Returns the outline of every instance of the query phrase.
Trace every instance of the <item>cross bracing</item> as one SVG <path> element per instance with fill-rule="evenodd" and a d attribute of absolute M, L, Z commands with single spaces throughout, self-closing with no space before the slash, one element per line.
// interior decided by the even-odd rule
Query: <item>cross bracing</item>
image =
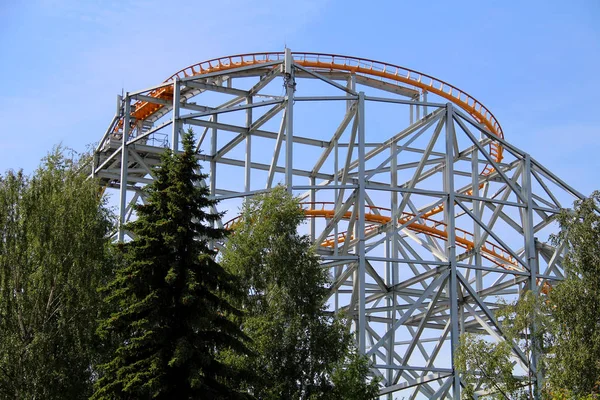
<path fill-rule="evenodd" d="M 460 376 L 455 371 L 452 358 L 462 332 L 485 334 L 492 340 L 507 340 L 494 312 L 502 301 L 514 301 L 527 289 L 541 294 L 563 277 L 561 265 L 563 251 L 544 242 L 557 229 L 553 219 L 558 211 L 582 196 L 529 155 L 506 141 L 500 124 L 486 107 L 462 90 L 430 76 L 390 64 L 344 56 L 286 52 L 232 56 L 200 63 L 178 72 L 161 84 L 123 96 L 118 103 L 118 110 L 95 151 L 93 174 L 105 186 L 119 192 L 120 226 L 133 216 L 132 204 L 145 201 L 141 188 L 152 181 L 152 171 L 165 147 L 177 150 L 182 129 L 193 126 L 198 140 L 198 157 L 208 177 L 211 196 L 220 199 L 219 211 L 229 211 L 217 225 L 233 229 L 242 199 L 281 184 L 299 198 L 309 224 L 302 228 L 310 236 L 332 278 L 329 303 L 333 311 L 347 314 L 359 350 L 372 360 L 372 374 L 382 380 L 381 396 L 415 398 L 460 398 Z M 530 360 L 513 342 L 515 374 L 538 381 L 535 353 Z M 124 240 L 129 233 L 120 228 L 115 239 Z"/>

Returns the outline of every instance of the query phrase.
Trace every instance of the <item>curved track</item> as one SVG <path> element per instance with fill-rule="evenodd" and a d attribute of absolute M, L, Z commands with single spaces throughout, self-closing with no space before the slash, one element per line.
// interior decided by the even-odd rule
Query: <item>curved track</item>
<path fill-rule="evenodd" d="M 305 67 L 317 70 L 342 71 L 364 75 L 378 78 L 388 83 L 405 84 L 421 89 L 425 93 L 430 92 L 438 95 L 452 102 L 467 112 L 499 138 L 505 138 L 500 124 L 490 110 L 468 93 L 446 82 L 426 74 L 400 66 L 368 59 L 333 54 L 294 52 L 292 54 L 295 63 Z M 167 84 L 177 79 L 208 74 L 215 72 L 283 60 L 285 52 L 267 52 L 243 54 L 204 61 L 187 67 L 175 73 L 163 82 Z M 150 117 L 165 106 L 159 104 L 139 101 L 133 104 L 132 116 L 139 120 L 143 120 Z M 169 101 L 173 100 L 173 86 L 165 85 L 150 92 L 149 96 Z M 503 147 L 498 143 L 493 141 L 490 145 L 490 153 L 498 163 L 503 160 Z M 493 168 L 488 164 L 482 172 L 484 176 L 493 172 Z M 115 130 L 121 129 L 123 123 L 121 119 Z"/>

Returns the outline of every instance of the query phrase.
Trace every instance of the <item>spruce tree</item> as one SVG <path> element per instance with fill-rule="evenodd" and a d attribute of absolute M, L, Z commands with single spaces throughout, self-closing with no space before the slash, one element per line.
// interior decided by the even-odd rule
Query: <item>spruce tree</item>
<path fill-rule="evenodd" d="M 225 271 L 214 259 L 214 251 L 209 248 L 209 241 L 222 239 L 226 231 L 210 226 L 220 215 L 208 211 L 216 202 L 208 198 L 208 188 L 200 184 L 206 176 L 199 173 L 199 166 L 195 156 L 193 134 L 190 129 L 183 137 L 183 153 L 177 154 L 166 150 L 161 164 L 155 171 L 155 180 L 146 188 L 147 198 L 145 204 L 136 206 L 137 220 L 125 226 L 135 239 L 120 245 L 123 261 L 113 281 L 105 287 L 106 301 L 116 308 L 108 319 L 101 321 L 98 331 L 105 340 L 117 340 L 118 346 L 111 361 L 101 366 L 101 376 L 97 383 L 93 399 L 225 399 L 250 398 L 235 389 L 243 378 L 243 373 L 220 361 L 220 353 L 225 350 L 229 353 L 243 354 L 247 352 L 244 335 L 235 319 L 241 314 L 225 298 L 225 292 L 229 297 L 238 291 L 233 276 Z"/>

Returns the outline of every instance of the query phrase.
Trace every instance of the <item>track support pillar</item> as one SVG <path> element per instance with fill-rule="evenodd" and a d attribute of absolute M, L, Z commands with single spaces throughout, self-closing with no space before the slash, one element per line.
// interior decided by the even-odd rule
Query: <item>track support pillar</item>
<path fill-rule="evenodd" d="M 357 116 L 358 120 L 358 189 L 357 187 L 358 195 L 356 203 L 358 208 L 358 219 L 357 223 L 358 241 L 358 326 L 358 345 L 361 354 L 366 354 L 366 262 L 365 258 L 366 254 L 365 247 L 365 199 L 366 195 L 365 190 L 365 112 L 364 102 L 365 102 L 364 92 L 360 92 L 358 99 L 358 112 Z"/>
<path fill-rule="evenodd" d="M 128 93 L 127 93 L 124 100 L 124 105 L 123 128 L 121 150 L 120 190 L 119 219 L 118 242 L 124 242 L 125 231 L 124 227 L 126 220 L 127 189 L 128 161 L 128 150 L 127 141 L 129 140 L 130 128 L 131 130 L 130 124 L 131 100 Z"/>
<path fill-rule="evenodd" d="M 284 82 L 286 89 L 286 153 L 285 176 L 285 181 L 287 189 L 292 194 L 293 176 L 293 109 L 295 85 L 295 80 L 292 54 L 290 49 L 286 47 L 284 57 Z"/>
<path fill-rule="evenodd" d="M 459 345 L 459 321 L 458 286 L 456 248 L 455 203 L 454 176 L 454 145 L 455 137 L 453 115 L 453 106 L 449 102 L 446 107 L 446 137 L 444 179 L 444 190 L 447 195 L 446 205 L 444 208 L 445 221 L 447 225 L 447 241 L 446 254 L 450 270 L 449 283 L 450 317 L 451 350 L 452 360 L 452 396 L 453 400 L 461 400 L 461 395 L 460 378 L 455 365 L 454 357 Z"/>

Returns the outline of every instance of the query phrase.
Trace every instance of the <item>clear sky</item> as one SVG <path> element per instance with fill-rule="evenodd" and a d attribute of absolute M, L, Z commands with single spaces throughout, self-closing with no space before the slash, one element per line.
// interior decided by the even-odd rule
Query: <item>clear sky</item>
<path fill-rule="evenodd" d="M 60 142 L 79 151 L 99 140 L 115 112 L 116 96 L 122 90 L 133 91 L 157 84 L 183 67 L 206 59 L 240 53 L 283 50 L 285 44 L 294 51 L 337 53 L 375 59 L 416 69 L 452 83 L 482 101 L 499 119 L 508 140 L 529 153 L 585 195 L 600 186 L 600 0 L 488 1 L 431 1 L 277 0 L 165 1 L 145 0 L 40 0 L 18 1 L 0 0 L 0 122 L 0 170 L 24 168 L 29 173 L 52 146 Z"/>

